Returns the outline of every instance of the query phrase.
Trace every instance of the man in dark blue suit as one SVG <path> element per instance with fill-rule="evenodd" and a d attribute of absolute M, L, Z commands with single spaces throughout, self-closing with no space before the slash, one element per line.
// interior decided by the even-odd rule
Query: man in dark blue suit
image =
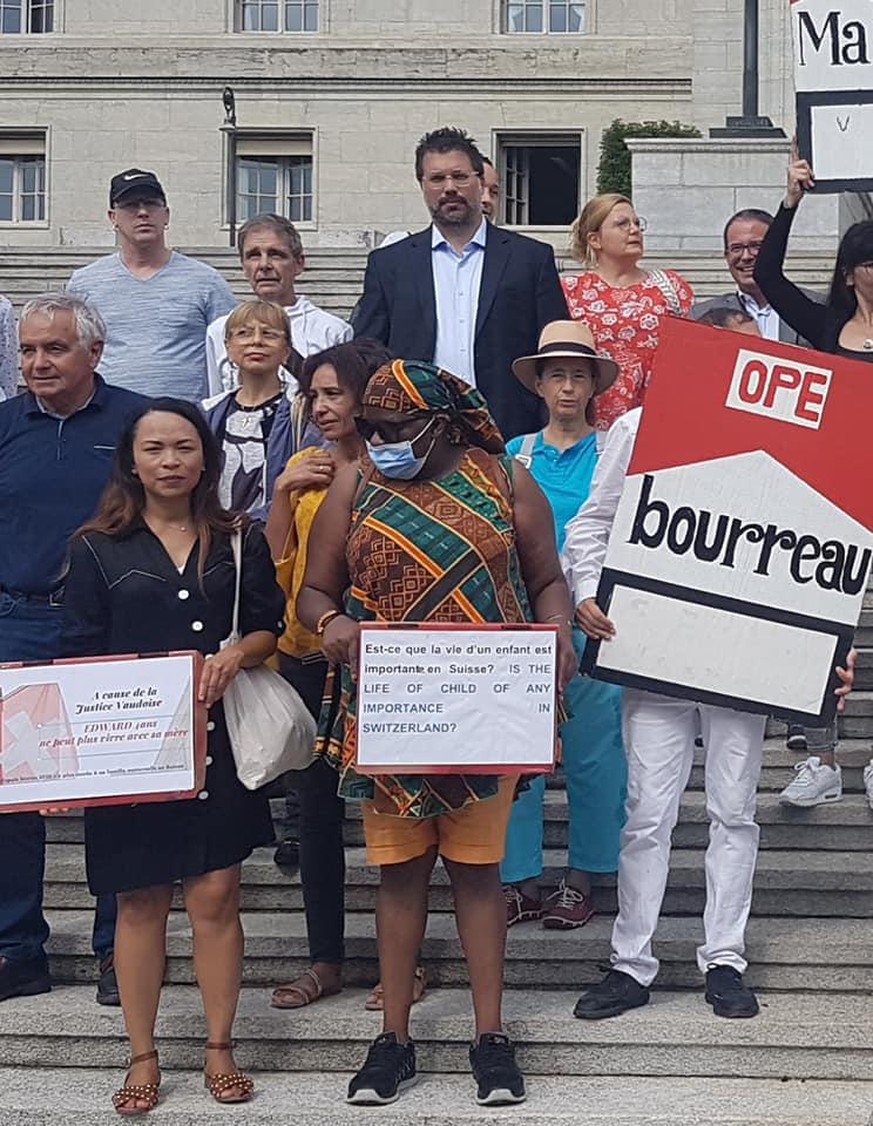
<path fill-rule="evenodd" d="M 482 211 L 484 161 L 474 141 L 461 129 L 441 128 L 421 138 L 415 156 L 416 173 L 433 225 L 369 256 L 363 294 L 352 320 L 356 335 L 378 338 L 398 357 L 434 362 L 476 386 L 484 395 L 506 438 L 541 428 L 540 400 L 512 378 L 511 365 L 516 358 L 536 351 L 541 330 L 549 321 L 569 319 L 551 246 L 487 223 Z"/>

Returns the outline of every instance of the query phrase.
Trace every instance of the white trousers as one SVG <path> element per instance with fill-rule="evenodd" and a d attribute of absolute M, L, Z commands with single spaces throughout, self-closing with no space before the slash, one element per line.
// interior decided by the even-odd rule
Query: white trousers
<path fill-rule="evenodd" d="M 744 935 L 750 908 L 759 835 L 755 819 L 756 793 L 761 769 L 765 717 L 625 688 L 623 695 L 623 734 L 628 761 L 627 820 L 621 835 L 618 877 L 618 914 L 612 931 L 613 966 L 647 986 L 654 980 L 659 966 L 651 948 L 667 882 L 672 831 L 678 819 L 680 800 L 692 770 L 695 735 L 702 734 L 705 750 L 706 809 L 711 824 L 705 860 L 706 900 L 704 915 L 705 942 L 696 952 L 701 973 L 713 964 L 728 965 L 745 972 Z"/>

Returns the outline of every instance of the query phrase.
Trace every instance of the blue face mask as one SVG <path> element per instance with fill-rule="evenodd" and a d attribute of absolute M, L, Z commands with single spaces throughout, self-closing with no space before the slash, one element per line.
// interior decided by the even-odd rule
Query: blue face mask
<path fill-rule="evenodd" d="M 401 442 L 382 444 L 374 447 L 369 441 L 366 445 L 368 454 L 375 468 L 387 478 L 407 480 L 414 478 L 422 469 L 434 446 L 436 438 L 433 439 L 426 453 L 420 457 L 415 456 L 413 446 L 426 432 L 435 420 L 435 417 L 430 419 L 424 427 L 414 439 Z"/>

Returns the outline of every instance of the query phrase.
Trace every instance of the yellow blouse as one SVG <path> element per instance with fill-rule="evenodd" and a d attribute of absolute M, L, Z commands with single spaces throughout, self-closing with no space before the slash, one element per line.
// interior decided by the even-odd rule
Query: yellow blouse
<path fill-rule="evenodd" d="M 321 651 L 321 640 L 299 622 L 296 616 L 296 598 L 303 584 L 306 567 L 310 531 L 317 512 L 327 493 L 327 486 L 296 491 L 289 493 L 289 501 L 293 508 L 292 520 L 281 557 L 276 562 L 277 579 L 287 598 L 285 616 L 286 628 L 278 643 L 279 649 L 287 655 L 300 658 L 312 653 Z M 288 460 L 286 468 L 311 453 L 310 449 L 304 449 Z"/>

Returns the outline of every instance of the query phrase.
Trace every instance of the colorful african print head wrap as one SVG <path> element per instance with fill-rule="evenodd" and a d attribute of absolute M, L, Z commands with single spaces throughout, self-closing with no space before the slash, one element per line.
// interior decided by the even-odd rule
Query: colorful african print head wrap
<path fill-rule="evenodd" d="M 491 453 L 504 453 L 505 447 L 501 433 L 490 413 L 485 399 L 479 391 L 456 376 L 427 363 L 416 361 L 396 360 L 377 371 L 371 378 L 363 395 L 362 408 L 365 416 L 368 408 L 376 408 L 398 414 L 412 414 L 446 412 L 451 418 L 450 438 L 458 443 L 477 446 Z"/>

